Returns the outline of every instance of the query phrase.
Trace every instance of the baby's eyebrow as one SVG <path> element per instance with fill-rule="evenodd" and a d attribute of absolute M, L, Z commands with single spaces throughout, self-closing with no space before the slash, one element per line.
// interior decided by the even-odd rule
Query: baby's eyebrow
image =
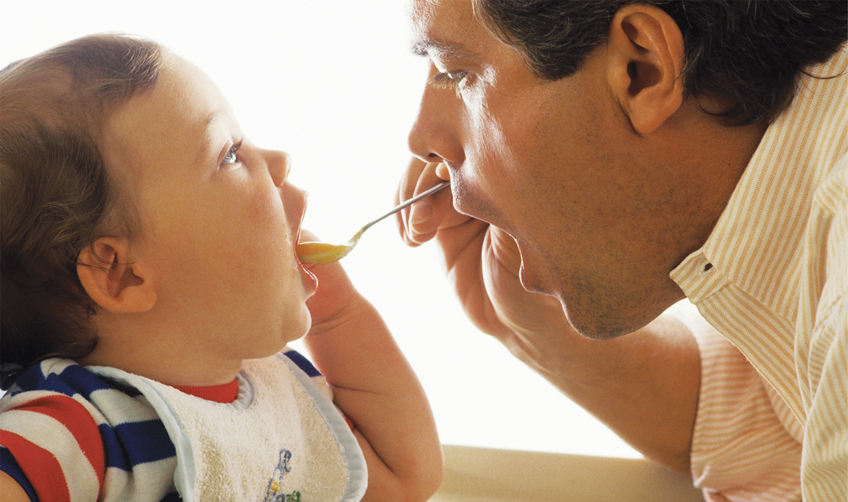
<path fill-rule="evenodd" d="M 217 110 L 210 113 L 203 122 L 202 135 L 203 139 L 200 145 L 197 157 L 200 162 L 204 157 L 206 152 L 210 146 L 211 138 L 209 131 L 210 125 L 220 116 L 220 112 Z"/>

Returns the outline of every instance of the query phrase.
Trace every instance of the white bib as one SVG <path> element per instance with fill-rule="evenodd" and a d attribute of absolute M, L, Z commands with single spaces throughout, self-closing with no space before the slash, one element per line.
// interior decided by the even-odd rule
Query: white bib
<path fill-rule="evenodd" d="M 189 395 L 167 385 L 113 368 L 89 367 L 92 372 L 133 386 L 147 398 L 163 422 L 176 449 L 177 461 L 175 484 L 184 502 L 226 501 L 299 502 L 355 502 L 361 499 L 367 485 L 367 468 L 357 441 L 332 401 L 322 394 L 316 383 L 282 353 L 265 359 L 246 361 L 239 375 L 239 395 L 234 403 L 222 404 Z"/>

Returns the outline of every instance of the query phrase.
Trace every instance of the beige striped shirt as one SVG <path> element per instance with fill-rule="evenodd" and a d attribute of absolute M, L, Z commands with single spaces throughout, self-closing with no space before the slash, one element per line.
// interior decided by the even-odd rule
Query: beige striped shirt
<path fill-rule="evenodd" d="M 691 454 L 693 478 L 708 500 L 848 501 L 848 270 L 848 62 L 848 52 L 844 49 L 825 64 L 814 67 L 809 73 L 831 79 L 804 78 L 792 106 L 769 127 L 705 246 L 685 259 L 671 274 L 709 324 L 691 326 L 700 346 L 702 363 L 701 388 Z"/>

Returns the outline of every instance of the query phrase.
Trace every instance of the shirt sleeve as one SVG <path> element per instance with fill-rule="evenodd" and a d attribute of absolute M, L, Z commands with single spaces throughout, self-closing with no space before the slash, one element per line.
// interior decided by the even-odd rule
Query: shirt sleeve
<path fill-rule="evenodd" d="M 816 378 L 810 389 L 810 401 L 804 439 L 805 447 L 803 463 L 804 500 L 845 500 L 848 489 L 848 382 L 848 309 L 848 295 L 833 307 L 826 322 L 820 322 L 817 331 L 818 338 L 814 353 L 818 362 L 815 374 Z"/>
<path fill-rule="evenodd" d="M 0 467 L 18 481 L 31 498 L 37 493 L 37 500 L 70 500 L 75 499 L 96 500 L 103 482 L 105 467 L 103 445 L 97 425 L 84 406 L 69 396 L 48 392 L 33 392 L 20 394 L 8 400 L 0 417 L 0 443 L 5 451 L 0 459 Z M 36 398 L 29 398 L 26 394 L 34 394 Z"/>
<path fill-rule="evenodd" d="M 691 468 L 695 486 L 701 488 L 707 501 L 801 501 L 801 426 L 784 402 L 732 343 L 720 334 L 705 321 L 701 319 L 688 323 L 698 343 L 701 356 L 701 381 L 699 401 L 691 449 Z"/>
<path fill-rule="evenodd" d="M 848 500 L 848 154 L 843 154 L 832 174 L 820 185 L 813 208 L 804 249 L 807 267 L 802 278 L 800 328 L 796 333 L 795 362 L 806 419 L 802 478 L 805 500 Z"/>

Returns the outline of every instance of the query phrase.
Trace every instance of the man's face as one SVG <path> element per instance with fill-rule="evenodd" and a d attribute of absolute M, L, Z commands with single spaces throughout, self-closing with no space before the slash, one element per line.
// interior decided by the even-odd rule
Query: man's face
<path fill-rule="evenodd" d="M 543 81 L 534 76 L 516 50 L 500 42 L 474 15 L 470 0 L 413 0 L 412 15 L 415 52 L 431 60 L 430 76 L 409 141 L 413 153 L 427 162 L 444 162 L 449 168 L 455 189 L 454 204 L 459 211 L 506 230 L 516 239 L 522 256 L 521 280 L 526 289 L 558 296 L 576 328 L 591 336 L 609 336 L 633 328 L 624 325 L 647 295 L 656 295 L 655 288 L 668 289 L 670 266 L 663 239 L 667 208 L 673 207 L 666 182 L 669 171 L 640 157 L 639 140 L 608 83 L 606 47 L 597 48 L 576 75 L 555 81 Z"/>

